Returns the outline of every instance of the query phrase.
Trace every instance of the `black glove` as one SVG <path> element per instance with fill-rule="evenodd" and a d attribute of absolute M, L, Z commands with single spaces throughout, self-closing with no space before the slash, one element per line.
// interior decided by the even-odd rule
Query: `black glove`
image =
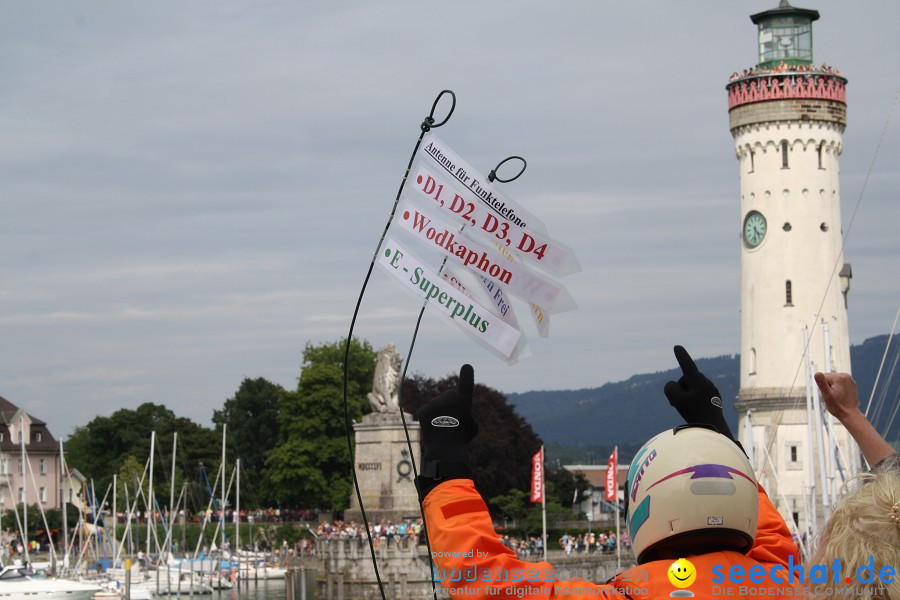
<path fill-rule="evenodd" d="M 682 346 L 674 346 L 674 353 L 683 373 L 682 377 L 677 381 L 669 381 L 664 388 L 664 392 L 671 405 L 675 407 L 686 423 L 706 424 L 714 427 L 721 433 L 734 441 L 734 437 L 723 415 L 721 395 L 716 387 L 706 376 L 701 373 L 688 353 Z"/>
<path fill-rule="evenodd" d="M 471 365 L 466 364 L 461 367 L 456 389 L 446 391 L 430 401 L 418 411 L 418 418 L 421 430 L 423 457 L 421 470 L 418 480 L 419 495 L 422 500 L 431 489 L 446 480 L 472 477 L 471 469 L 468 464 L 468 443 L 477 435 L 478 425 L 471 412 L 474 383 L 474 372 Z"/>

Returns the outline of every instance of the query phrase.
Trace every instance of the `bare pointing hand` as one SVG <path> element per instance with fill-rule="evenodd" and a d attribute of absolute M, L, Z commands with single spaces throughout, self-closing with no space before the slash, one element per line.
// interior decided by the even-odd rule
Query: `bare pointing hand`
<path fill-rule="evenodd" d="M 859 406 L 857 384 L 851 375 L 847 373 L 826 373 L 818 372 L 813 376 L 820 390 L 827 409 L 834 417 L 843 422 L 847 417 L 859 412 Z"/>
<path fill-rule="evenodd" d="M 842 423 L 858 445 L 870 465 L 877 469 L 877 465 L 887 457 L 895 453 L 894 449 L 877 431 L 860 410 L 858 396 L 857 385 L 851 374 L 834 372 L 826 373 L 818 372 L 813 376 L 821 392 L 827 410 Z"/>

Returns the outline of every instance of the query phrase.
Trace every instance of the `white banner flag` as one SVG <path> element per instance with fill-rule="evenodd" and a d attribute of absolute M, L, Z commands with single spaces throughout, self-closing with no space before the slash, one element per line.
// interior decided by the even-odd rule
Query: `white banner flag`
<path fill-rule="evenodd" d="M 396 222 L 399 226 L 413 234 L 420 242 L 459 262 L 478 276 L 483 276 L 503 285 L 509 292 L 543 308 L 551 314 L 575 308 L 574 300 L 562 285 L 527 268 L 524 264 L 511 262 L 496 251 L 468 238 L 447 224 L 429 216 L 406 201 L 398 209 L 399 218 Z"/>
<path fill-rule="evenodd" d="M 530 304 L 531 314 L 540 337 L 545 338 L 549 337 L 549 315 L 545 313 L 541 307 L 535 304 Z M 516 263 L 516 259 L 511 252 L 498 244 L 496 247 L 503 257 L 512 263 Z M 518 323 L 515 324 L 518 328 Z"/>
<path fill-rule="evenodd" d="M 490 299 L 490 303 L 494 306 L 494 314 L 498 314 L 503 321 L 520 331 L 520 326 L 512 306 L 500 286 L 494 282 L 484 277 L 475 276 L 479 283 Z M 445 266 L 441 274 L 443 278 L 449 281 L 469 297 L 473 297 L 462 282 L 460 277 L 448 267 Z"/>
<path fill-rule="evenodd" d="M 540 337 L 545 338 L 549 337 L 549 315 L 545 314 L 539 306 L 532 304 L 531 307 L 531 313 L 536 327 L 539 333 Z"/>
<path fill-rule="evenodd" d="M 467 297 L 477 302 L 477 298 L 472 294 L 462 282 L 458 275 L 445 265 L 440 274 L 443 279 L 447 281 Z"/>
<path fill-rule="evenodd" d="M 467 334 L 509 361 L 515 360 L 525 344 L 519 341 L 522 337 L 521 332 L 507 324 L 488 309 L 459 291 L 456 287 L 435 273 L 418 259 L 395 241 L 389 237 L 382 246 L 377 262 L 417 297 L 424 299 L 427 303 L 449 319 Z"/>
<path fill-rule="evenodd" d="M 479 277 L 478 279 L 484 290 L 490 297 L 496 311 L 505 322 L 518 329 L 520 326 L 511 303 L 504 293 L 503 289 L 496 283 L 484 277 Z"/>
<path fill-rule="evenodd" d="M 506 196 L 476 170 L 430 132 L 423 140 L 412 171 L 411 186 L 439 210 L 452 215 L 454 219 L 473 227 L 475 232 L 508 247 L 527 261 L 540 266 L 552 274 L 561 276 L 577 272 L 580 267 L 572 249 L 547 235 L 545 226 L 535 216 Z"/>

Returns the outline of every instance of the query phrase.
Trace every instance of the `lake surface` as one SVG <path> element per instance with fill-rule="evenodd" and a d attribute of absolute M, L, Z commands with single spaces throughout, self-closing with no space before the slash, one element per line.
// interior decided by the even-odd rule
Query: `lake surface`
<path fill-rule="evenodd" d="M 214 591 L 212 595 L 194 596 L 195 600 L 201 600 L 205 598 L 210 598 L 214 600 L 286 600 L 286 587 L 283 579 L 276 580 L 263 580 L 256 583 L 250 582 L 248 586 L 241 585 L 239 590 L 234 588 L 229 590 Z M 314 600 L 309 595 L 306 600 Z"/>

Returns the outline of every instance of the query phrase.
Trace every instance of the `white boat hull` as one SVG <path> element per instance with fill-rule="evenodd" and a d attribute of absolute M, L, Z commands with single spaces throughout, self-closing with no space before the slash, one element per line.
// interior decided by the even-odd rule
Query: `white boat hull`
<path fill-rule="evenodd" d="M 60 600 L 64 599 L 75 600 L 79 598 L 89 598 L 101 589 L 100 585 L 94 585 L 73 581 L 57 579 L 36 579 L 38 580 L 14 581 L 0 582 L 0 598 L 7 600 Z"/>

